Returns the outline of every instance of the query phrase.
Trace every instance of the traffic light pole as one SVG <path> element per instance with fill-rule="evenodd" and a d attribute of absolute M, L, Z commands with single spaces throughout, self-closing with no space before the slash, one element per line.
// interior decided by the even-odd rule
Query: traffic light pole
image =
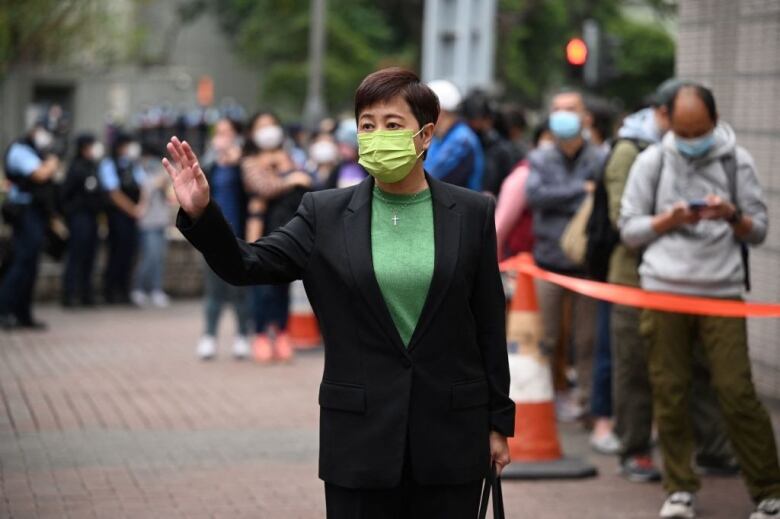
<path fill-rule="evenodd" d="M 320 121 L 325 113 L 323 94 L 323 59 L 326 41 L 325 34 L 326 0 L 311 0 L 310 32 L 309 37 L 309 60 L 307 94 L 304 110 L 303 117 L 305 123 L 312 126 Z"/>
<path fill-rule="evenodd" d="M 601 32 L 598 22 L 592 19 L 586 19 L 583 24 L 583 38 L 588 50 L 588 56 L 583 68 L 583 81 L 586 86 L 590 88 L 595 88 L 600 84 Z"/>

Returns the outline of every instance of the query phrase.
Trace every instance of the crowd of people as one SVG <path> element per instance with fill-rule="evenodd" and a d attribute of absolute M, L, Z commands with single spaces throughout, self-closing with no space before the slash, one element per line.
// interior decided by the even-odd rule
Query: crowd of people
<path fill-rule="evenodd" d="M 648 95 L 646 107 L 623 117 L 576 90 L 562 90 L 551 97 L 547 116 L 531 130 L 520 106 L 499 104 L 482 90 L 463 96 L 455 85 L 445 80 L 430 81 L 441 110 L 424 163 L 427 175 L 496 198 L 496 234 L 499 260 L 530 251 L 539 267 L 552 272 L 660 292 L 739 300 L 749 286 L 748 245 L 760 245 L 767 233 L 768 217 L 753 159 L 738 143 L 733 129 L 719 118 L 713 93 L 702 85 L 672 79 Z M 772 426 L 752 384 L 744 318 L 705 317 L 644 310 L 601 302 L 540 279 L 536 284 L 543 327 L 543 348 L 552 357 L 558 419 L 584 423 L 594 451 L 618 457 L 621 473 L 632 482 L 662 481 L 667 494 L 660 517 L 693 517 L 699 473 L 742 474 L 757 507 L 751 519 L 780 517 L 780 471 Z M 0 281 L 0 325 L 6 330 L 43 327 L 32 314 L 32 293 L 41 251 L 51 239 L 49 221 L 55 213 L 64 216 L 68 231 L 62 298 L 64 306 L 96 304 L 93 280 L 100 222 L 106 222 L 108 255 L 102 285 L 103 303 L 167 306 L 168 299 L 161 286 L 172 200 L 167 178 L 157 162 L 163 150 L 130 133 L 114 132 L 105 155 L 102 142 L 92 134 L 79 135 L 63 182 L 53 182 L 62 160 L 51 151 L 52 133 L 43 119 L 7 148 L 3 165 L 10 187 L 2 216 L 13 227 L 12 252 Z M 227 113 L 213 118 L 203 142 L 203 165 L 213 198 L 235 235 L 254 242 L 290 221 L 307 191 L 347 187 L 362 182 L 368 175 L 358 162 L 359 129 L 354 119 L 327 120 L 311 131 L 283 124 L 274 113 L 263 111 L 246 120 Z M 225 304 L 234 307 L 237 323 L 231 354 L 265 363 L 290 360 L 294 353 L 288 332 L 289 284 L 236 287 L 225 282 L 205 264 L 204 329 L 195 351 L 204 361 L 217 355 L 218 320 Z M 573 255 L 562 243 L 588 198 L 594 204 L 582 233 L 588 241 L 586 255 Z M 652 461 L 654 424 L 664 471 Z"/>

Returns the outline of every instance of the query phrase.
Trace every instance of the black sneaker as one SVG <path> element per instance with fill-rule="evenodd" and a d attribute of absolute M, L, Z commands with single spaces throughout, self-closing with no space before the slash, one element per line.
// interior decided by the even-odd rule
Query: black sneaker
<path fill-rule="evenodd" d="M 649 455 L 638 455 L 629 458 L 622 462 L 620 470 L 620 474 L 628 480 L 632 482 L 642 483 L 649 482 L 656 482 L 661 480 L 661 472 L 655 465 L 652 459 Z"/>
<path fill-rule="evenodd" d="M 0 316 L 0 329 L 4 331 L 10 331 L 14 330 L 17 326 L 18 322 L 15 316 L 11 314 L 4 314 Z"/>
<path fill-rule="evenodd" d="M 48 330 L 46 323 L 32 319 L 18 320 L 16 325 L 16 329 L 22 330 L 33 331 L 38 331 L 42 332 Z"/>

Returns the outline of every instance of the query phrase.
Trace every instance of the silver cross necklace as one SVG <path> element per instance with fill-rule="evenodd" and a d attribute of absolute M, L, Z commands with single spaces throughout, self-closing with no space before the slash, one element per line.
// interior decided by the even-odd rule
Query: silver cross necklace
<path fill-rule="evenodd" d="M 400 205 L 401 207 L 405 207 L 409 205 L 415 201 L 420 194 L 427 191 L 427 189 L 416 193 L 410 197 L 408 201 L 403 203 L 392 201 L 380 195 L 378 197 L 388 204 L 396 205 Z M 396 207 L 392 207 L 393 214 L 391 220 L 394 226 L 398 226 L 398 223 L 400 220 Z"/>

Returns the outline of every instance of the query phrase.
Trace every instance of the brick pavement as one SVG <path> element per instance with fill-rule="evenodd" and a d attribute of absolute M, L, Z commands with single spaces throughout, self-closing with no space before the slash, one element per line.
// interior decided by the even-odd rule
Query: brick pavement
<path fill-rule="evenodd" d="M 56 307 L 44 307 L 39 313 L 53 328 L 46 334 L 24 333 L 0 334 L 0 518 L 183 517 L 324 518 L 323 486 L 316 476 L 317 442 L 317 389 L 322 366 L 321 353 L 301 354 L 291 366 L 262 367 L 248 362 L 234 362 L 227 354 L 232 315 L 224 319 L 223 354 L 215 362 L 203 363 L 194 359 L 194 345 L 200 332 L 200 306 L 188 301 L 163 310 L 104 309 L 65 312 Z M 601 477 L 585 481 L 524 483 L 505 481 L 505 499 L 509 518 L 654 519 L 663 496 L 660 486 L 629 484 L 614 474 L 615 460 L 588 453 L 585 435 L 573 427 L 563 427 L 567 452 L 589 456 L 599 466 Z M 701 517 L 729 519 L 747 517 L 751 505 L 739 479 L 707 479 L 701 495 Z"/>

